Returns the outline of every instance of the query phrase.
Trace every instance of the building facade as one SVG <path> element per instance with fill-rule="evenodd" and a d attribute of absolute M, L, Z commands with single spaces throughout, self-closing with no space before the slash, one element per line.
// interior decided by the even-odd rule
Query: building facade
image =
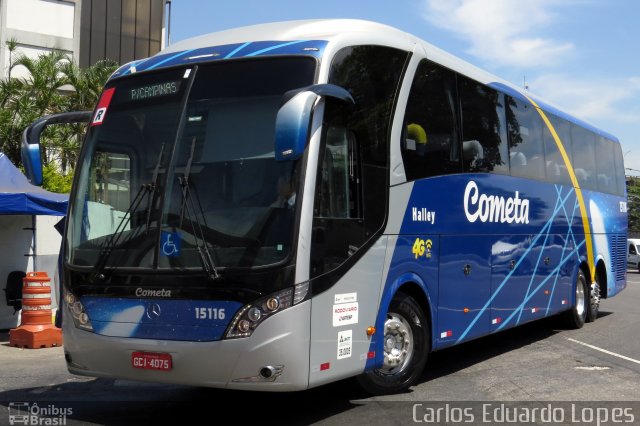
<path fill-rule="evenodd" d="M 0 78 L 6 77 L 9 72 L 9 65 L 16 55 L 22 54 L 35 58 L 54 49 L 65 51 L 83 68 L 103 59 L 111 59 L 121 64 L 157 53 L 164 45 L 166 0 L 0 0 Z M 23 76 L 26 71 L 17 66 L 10 74 L 16 77 Z M 10 53 L 7 44 L 8 40 L 15 40 L 17 44 L 16 49 Z"/>
<path fill-rule="evenodd" d="M 83 67 L 89 66 L 99 60 L 107 58 L 122 64 L 138 59 L 150 56 L 156 53 L 164 47 L 165 19 L 165 0 L 82 0 L 80 26 L 80 49 L 79 64 Z"/>

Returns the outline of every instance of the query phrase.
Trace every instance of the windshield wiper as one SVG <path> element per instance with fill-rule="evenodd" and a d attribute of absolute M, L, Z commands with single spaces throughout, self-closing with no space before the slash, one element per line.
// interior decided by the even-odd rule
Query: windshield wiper
<path fill-rule="evenodd" d="M 192 231 L 197 249 L 204 269 L 208 276 L 211 280 L 219 279 L 220 277 L 205 238 L 202 225 L 196 213 L 198 211 L 206 227 L 206 221 L 203 209 L 199 198 L 195 186 L 189 181 L 192 163 L 195 149 L 196 137 L 193 137 L 189 157 L 185 169 L 184 176 L 178 179 L 182 189 L 182 202 L 180 216 L 179 227 L 182 228 L 185 216 L 186 215 L 191 225 Z M 190 188 L 192 184 L 195 197 L 192 197 Z"/>
<path fill-rule="evenodd" d="M 121 218 L 115 230 L 102 246 L 100 254 L 91 274 L 91 281 L 101 280 L 104 279 L 103 271 L 110 256 L 113 250 L 118 244 L 124 232 L 126 225 L 131 221 L 131 213 L 137 210 L 145 198 L 149 198 L 147 209 L 147 218 L 145 231 L 148 232 L 150 221 L 152 208 L 157 190 L 157 182 L 165 145 L 163 143 L 153 173 L 151 182 L 147 184 L 142 184 L 125 213 Z M 133 237 L 134 233 L 127 238 L 127 242 Z M 148 197 L 149 193 L 153 196 Z"/>
<path fill-rule="evenodd" d="M 92 281 L 101 280 L 105 278 L 102 272 L 114 248 L 118 243 L 125 229 L 126 224 L 130 222 L 130 218 L 131 212 L 137 210 L 137 209 L 145 198 L 148 193 L 147 185 L 142 185 L 125 213 L 122 217 L 115 230 L 111 235 L 109 239 L 102 245 L 100 254 L 92 273 Z"/>
<path fill-rule="evenodd" d="M 147 186 L 148 191 L 152 194 L 149 200 L 147 208 L 147 215 L 145 232 L 149 231 L 151 219 L 152 209 L 154 202 L 155 202 L 158 191 L 157 181 L 165 147 L 165 145 L 163 142 L 159 155 L 158 160 L 154 169 L 152 177 L 152 181 Z"/>

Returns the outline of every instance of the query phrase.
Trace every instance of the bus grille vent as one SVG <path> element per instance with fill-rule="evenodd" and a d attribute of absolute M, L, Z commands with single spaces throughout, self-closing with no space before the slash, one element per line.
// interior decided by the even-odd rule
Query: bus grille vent
<path fill-rule="evenodd" d="M 624 280 L 626 271 L 626 249 L 627 237 L 623 234 L 610 235 L 610 244 L 612 257 L 611 258 L 611 269 L 614 273 L 616 282 Z"/>

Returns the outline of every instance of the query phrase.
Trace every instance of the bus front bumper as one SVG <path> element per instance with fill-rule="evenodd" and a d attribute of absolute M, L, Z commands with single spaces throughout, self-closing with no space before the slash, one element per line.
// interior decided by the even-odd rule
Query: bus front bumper
<path fill-rule="evenodd" d="M 196 342 L 110 337 L 81 330 L 75 327 L 69 315 L 63 316 L 63 332 L 65 356 L 69 372 L 79 375 L 97 377 L 244 390 L 267 391 L 291 391 L 307 389 L 309 381 L 309 327 L 311 303 L 307 301 L 272 316 L 259 325 L 250 337 L 208 342 Z M 134 368 L 132 359 L 134 352 L 169 354 L 171 358 L 171 369 L 167 371 Z"/>

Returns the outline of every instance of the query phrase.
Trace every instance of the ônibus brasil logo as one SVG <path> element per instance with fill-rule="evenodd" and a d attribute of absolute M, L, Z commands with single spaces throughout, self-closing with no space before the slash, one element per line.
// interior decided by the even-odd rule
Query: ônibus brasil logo
<path fill-rule="evenodd" d="M 66 425 L 67 417 L 73 415 L 73 409 L 69 407 L 59 407 L 52 404 L 40 405 L 38 403 L 20 402 L 11 402 L 8 404 L 9 424 L 13 425 Z"/>

